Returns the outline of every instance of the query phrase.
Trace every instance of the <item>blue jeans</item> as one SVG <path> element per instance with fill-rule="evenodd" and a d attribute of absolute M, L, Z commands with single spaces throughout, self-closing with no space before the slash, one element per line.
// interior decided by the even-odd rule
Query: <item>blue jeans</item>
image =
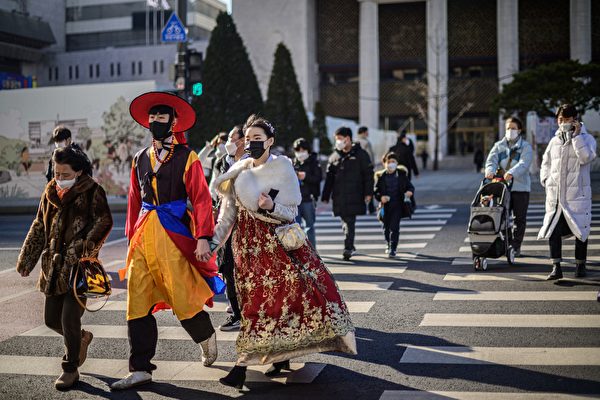
<path fill-rule="evenodd" d="M 315 226 L 316 214 L 316 210 L 315 205 L 313 201 L 306 202 L 302 202 L 298 207 L 298 215 L 295 221 L 302 225 L 302 220 L 304 220 L 304 224 L 308 239 L 312 245 L 316 248 Z"/>

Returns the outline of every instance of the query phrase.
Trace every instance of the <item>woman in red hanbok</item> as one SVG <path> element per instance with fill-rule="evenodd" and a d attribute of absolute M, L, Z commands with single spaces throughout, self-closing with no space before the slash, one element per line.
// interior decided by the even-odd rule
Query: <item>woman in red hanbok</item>
<path fill-rule="evenodd" d="M 244 127 L 246 150 L 250 158 L 239 161 L 215 181 L 223 200 L 218 224 L 213 239 L 213 248 L 224 244 L 229 235 L 233 235 L 233 249 L 235 261 L 236 286 L 242 314 L 241 330 L 236 344 L 238 355 L 237 364 L 221 382 L 226 385 L 243 388 L 247 365 L 274 363 L 266 375 L 277 376 L 283 369 L 289 369 L 289 359 L 313 353 L 335 351 L 356 354 L 354 330 L 347 307 L 341 296 L 334 280 L 315 250 L 305 238 L 303 245 L 295 250 L 286 250 L 275 232 L 276 228 L 293 222 L 301 199 L 298 181 L 292 163 L 287 157 L 271 155 L 269 151 L 274 142 L 274 129 L 268 121 L 251 115 Z"/>

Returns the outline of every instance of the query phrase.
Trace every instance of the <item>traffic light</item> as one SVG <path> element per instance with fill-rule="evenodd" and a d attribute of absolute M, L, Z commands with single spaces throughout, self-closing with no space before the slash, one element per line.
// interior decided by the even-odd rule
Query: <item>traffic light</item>
<path fill-rule="evenodd" d="M 203 54 L 193 49 L 188 49 L 186 56 L 187 75 L 187 79 L 188 87 L 192 87 L 192 94 L 195 96 L 200 96 L 202 93 L 202 78 L 203 58 Z"/>

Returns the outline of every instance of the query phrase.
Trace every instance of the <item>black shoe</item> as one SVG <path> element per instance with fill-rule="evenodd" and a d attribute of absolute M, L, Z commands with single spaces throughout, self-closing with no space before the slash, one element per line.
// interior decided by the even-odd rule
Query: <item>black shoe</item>
<path fill-rule="evenodd" d="M 553 280 L 562 279 L 563 277 L 562 271 L 560 265 L 561 264 L 554 264 L 552 272 L 547 276 L 546 280 Z"/>
<path fill-rule="evenodd" d="M 396 255 L 396 250 L 390 250 L 389 254 L 388 255 L 389 258 L 395 258 L 397 254 Z"/>
<path fill-rule="evenodd" d="M 246 377 L 246 367 L 240 366 L 234 366 L 228 374 L 228 375 L 224 377 L 219 379 L 220 383 L 224 385 L 236 388 L 240 390 L 243 389 Z"/>
<path fill-rule="evenodd" d="M 575 274 L 573 275 L 577 278 L 584 277 L 586 276 L 586 268 L 585 263 L 579 263 L 577 264 L 576 265 Z"/>
<path fill-rule="evenodd" d="M 515 257 L 520 257 L 521 255 L 521 251 L 520 247 L 514 247 L 514 251 Z"/>
<path fill-rule="evenodd" d="M 286 360 L 286 361 L 274 363 L 273 364 L 265 373 L 266 376 L 272 377 L 280 375 L 282 370 L 290 370 L 290 364 L 289 360 Z"/>
<path fill-rule="evenodd" d="M 220 330 L 225 332 L 230 331 L 236 331 L 240 330 L 240 319 L 234 316 L 235 315 L 230 315 L 227 319 L 225 323 L 219 327 Z"/>
<path fill-rule="evenodd" d="M 352 256 L 353 252 L 352 250 L 345 249 L 343 253 L 343 260 L 346 261 L 350 260 L 351 256 Z"/>

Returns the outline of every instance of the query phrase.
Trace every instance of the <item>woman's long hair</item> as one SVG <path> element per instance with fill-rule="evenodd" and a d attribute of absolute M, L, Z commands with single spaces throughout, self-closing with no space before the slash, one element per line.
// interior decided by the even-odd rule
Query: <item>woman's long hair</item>
<path fill-rule="evenodd" d="M 54 150 L 53 157 L 54 163 L 63 164 L 68 164 L 75 172 L 83 171 L 83 173 L 91 177 L 92 175 L 92 165 L 86 154 L 76 145 L 71 144 L 65 147 Z"/>

